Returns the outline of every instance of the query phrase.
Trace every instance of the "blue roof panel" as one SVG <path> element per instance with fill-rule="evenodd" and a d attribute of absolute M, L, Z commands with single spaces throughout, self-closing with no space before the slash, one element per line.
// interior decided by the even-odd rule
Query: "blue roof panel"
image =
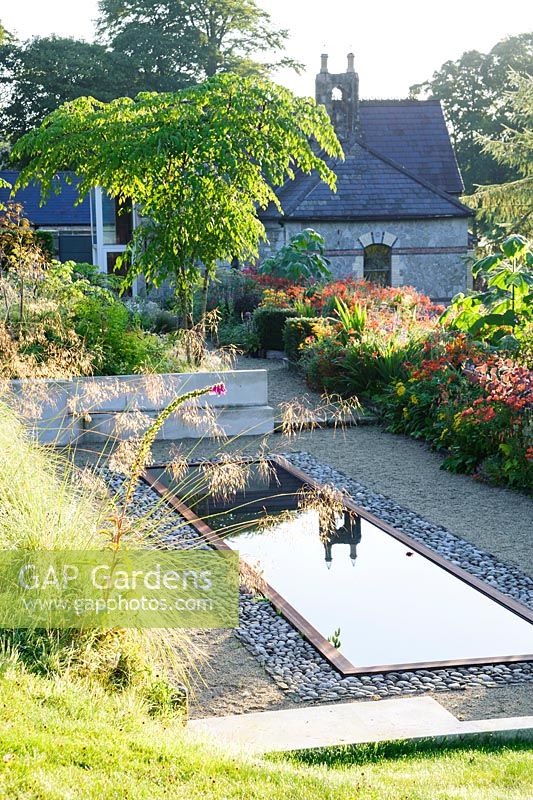
<path fill-rule="evenodd" d="M 17 192 L 13 198 L 10 197 L 10 190 L 0 188 L 0 203 L 5 203 L 11 200 L 23 204 L 25 216 L 36 226 L 90 226 L 90 208 L 89 199 L 85 198 L 80 205 L 75 205 L 78 195 L 75 185 L 69 185 L 66 180 L 67 173 L 60 173 L 59 178 L 61 189 L 59 194 L 52 194 L 44 205 L 40 205 L 41 196 L 39 187 L 31 185 L 24 189 Z M 0 177 L 13 186 L 20 174 L 16 171 L 0 171 Z"/>

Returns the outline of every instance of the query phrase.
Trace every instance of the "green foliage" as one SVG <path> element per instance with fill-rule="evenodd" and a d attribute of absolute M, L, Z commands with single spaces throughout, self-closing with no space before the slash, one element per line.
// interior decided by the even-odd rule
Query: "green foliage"
<path fill-rule="evenodd" d="M 261 348 L 265 350 L 276 350 L 280 351 L 284 349 L 284 331 L 286 320 L 297 315 L 294 309 L 267 307 L 260 307 L 253 313 L 253 323 Z"/>
<path fill-rule="evenodd" d="M 2 45 L 10 41 L 12 41 L 13 37 L 7 29 L 3 26 L 1 22 L 0 23 L 0 45 Z"/>
<path fill-rule="evenodd" d="M 291 237 L 290 242 L 279 250 L 272 256 L 264 260 L 259 267 L 260 273 L 294 281 L 322 280 L 331 278 L 331 272 L 329 268 L 330 261 L 325 257 L 325 243 L 323 237 L 313 229 L 309 228 Z"/>
<path fill-rule="evenodd" d="M 297 316 L 295 317 L 286 319 L 283 331 L 283 335 L 284 349 L 290 361 L 297 362 L 302 356 L 304 345 L 309 343 L 309 339 L 319 339 L 332 332 L 330 321 L 320 317 Z M 297 309 L 294 310 L 298 313 Z"/>
<path fill-rule="evenodd" d="M 492 157 L 496 163 L 512 172 L 514 178 L 509 182 L 480 186 L 475 193 L 466 199 L 469 204 L 477 208 L 481 219 L 507 229 L 520 229 L 529 237 L 533 236 L 533 76 L 512 73 L 510 80 L 514 90 L 505 93 L 510 107 L 508 115 L 512 128 L 506 125 L 498 138 L 479 137 L 483 153 Z"/>
<path fill-rule="evenodd" d="M 308 317 L 312 318 L 318 316 L 318 312 L 315 308 L 310 302 L 303 300 L 296 300 L 294 303 L 294 308 L 297 313 L 300 317 Z"/>
<path fill-rule="evenodd" d="M 220 345 L 225 346 L 232 346 L 240 352 L 244 354 L 254 354 L 260 349 L 261 345 L 259 337 L 253 325 L 229 319 L 219 324 L 217 335 L 217 340 Z"/>
<path fill-rule="evenodd" d="M 441 100 L 450 130 L 468 195 L 479 185 L 494 184 L 515 180 L 520 177 L 514 165 L 495 162 L 490 153 L 484 149 L 480 136 L 499 137 L 508 121 L 510 102 L 507 93 L 510 69 L 523 73 L 530 73 L 533 60 L 533 34 L 525 33 L 504 39 L 495 45 L 489 53 L 481 53 L 475 50 L 464 52 L 458 60 L 445 62 L 430 80 L 411 87 L 411 96 L 423 98 L 428 96 Z"/>
<path fill-rule="evenodd" d="M 163 715 L 175 717 L 177 713 L 182 713 L 185 722 L 187 718 L 187 696 L 186 692 L 175 687 L 167 681 L 161 680 L 154 680 L 146 689 L 143 694 L 146 702 L 148 711 L 151 716 Z"/>
<path fill-rule="evenodd" d="M 0 91 L 5 99 L 0 115 L 0 136 L 12 143 L 39 124 L 62 103 L 87 95 L 102 101 L 108 101 L 118 96 L 130 93 L 136 81 L 133 68 L 121 54 L 111 53 L 103 45 L 52 36 L 33 38 L 21 44 L 14 41 L 0 46 Z"/>
<path fill-rule="evenodd" d="M 447 454 L 442 466 L 450 471 L 475 474 L 501 484 L 531 491 L 533 487 L 533 379 L 530 370 L 480 344 L 470 341 L 463 333 L 432 339 L 420 352 L 411 354 L 404 378 L 390 385 L 379 400 L 390 430 L 423 439 Z"/>
<path fill-rule="evenodd" d="M 171 371 L 166 354 L 165 341 L 156 336 L 145 332 L 139 327 L 132 326 L 128 310 L 123 303 L 113 298 L 87 297 L 76 305 L 74 312 L 74 328 L 83 341 L 86 347 L 94 356 L 94 369 L 97 375 L 118 375 L 138 373 L 144 370 Z"/>
<path fill-rule="evenodd" d="M 338 393 L 338 381 L 342 362 L 346 351 L 335 337 L 326 336 L 305 347 L 304 351 L 301 357 L 301 364 L 305 370 L 306 380 L 311 389 L 321 392 L 327 391 L 332 394 Z M 350 396 L 354 397 L 356 392 L 352 392 Z"/>
<path fill-rule="evenodd" d="M 78 188 L 83 198 L 93 185 L 100 185 L 112 197 L 138 204 L 143 210 L 142 222 L 135 232 L 127 260 L 130 280 L 141 272 L 158 287 L 165 280 L 171 281 L 190 325 L 192 316 L 192 295 L 201 278 L 200 263 L 205 269 L 205 288 L 218 260 L 255 258 L 264 229 L 257 216 L 257 209 L 278 202 L 273 188 L 294 177 L 295 168 L 307 173 L 314 171 L 333 189 L 336 177 L 310 143 L 314 138 L 322 154 L 340 157 L 343 153 L 325 109 L 310 99 L 295 97 L 290 91 L 269 82 L 227 75 L 214 77 L 199 87 L 172 94 L 141 94 L 134 100 L 124 97 L 107 104 L 83 97 L 61 106 L 46 118 L 42 126 L 19 140 L 14 149 L 14 157 L 26 162 L 18 180 L 18 189 L 37 179 L 44 198 L 53 190 L 56 172 L 69 168 L 80 176 Z"/>
<path fill-rule="evenodd" d="M 328 640 L 335 648 L 340 649 L 341 647 L 341 638 L 340 640 L 341 629 L 337 628 L 332 635 L 328 639 Z"/>
<path fill-rule="evenodd" d="M 210 310 L 217 309 L 223 320 L 230 319 L 240 322 L 245 314 L 251 313 L 261 304 L 262 290 L 253 278 L 239 270 L 222 268 L 218 270 L 209 287 L 207 308 Z"/>
<path fill-rule="evenodd" d="M 373 399 L 394 382 L 404 377 L 406 373 L 405 363 L 419 348 L 419 341 L 415 337 L 406 341 L 400 337 L 390 337 L 377 333 L 370 333 L 362 338 L 353 338 L 346 344 L 342 343 L 343 336 L 337 340 L 321 340 L 304 351 L 304 361 L 310 385 L 314 388 L 347 397 L 358 397 Z"/>
<path fill-rule="evenodd" d="M 256 60 L 258 54 L 280 52 L 288 39 L 288 31 L 274 27 L 270 15 L 259 7 L 254 0 L 204 0 L 200 2 L 177 2 L 173 0 L 100 0 L 97 28 L 105 43 L 115 51 L 126 55 L 138 69 L 145 82 L 139 89 L 153 91 L 173 91 L 189 83 L 202 80 L 219 72 L 232 72 L 244 75 L 258 74 L 265 75 L 277 66 L 299 68 L 299 64 L 285 57 L 277 64 L 261 63 Z"/>
<path fill-rule="evenodd" d="M 90 263 L 69 261 L 67 262 L 62 262 L 63 266 L 61 268 L 58 261 L 55 265 L 60 268 L 69 270 L 69 280 L 74 281 L 84 281 L 88 284 L 94 286 L 117 291 L 119 290 L 121 279 L 116 275 L 101 272 L 98 266 Z"/>
<path fill-rule="evenodd" d="M 341 324 L 341 330 L 340 334 L 342 343 L 346 346 L 353 337 L 360 337 L 364 332 L 367 324 L 368 314 L 366 307 L 357 303 L 350 306 L 341 298 L 335 297 L 334 300 L 336 312 Z"/>
<path fill-rule="evenodd" d="M 441 322 L 444 326 L 469 333 L 472 337 L 495 343 L 509 343 L 512 339 L 520 338 L 527 325 L 533 321 L 533 254 L 526 239 L 516 234 L 507 238 L 499 248 L 500 252 L 488 256 L 476 262 L 472 269 L 474 278 L 482 280 L 487 286 L 484 290 L 467 296 L 460 294 L 456 296 L 450 306 L 441 317 Z"/>

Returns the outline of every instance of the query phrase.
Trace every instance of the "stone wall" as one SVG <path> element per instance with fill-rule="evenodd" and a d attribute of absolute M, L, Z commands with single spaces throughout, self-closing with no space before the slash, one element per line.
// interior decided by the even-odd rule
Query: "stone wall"
<path fill-rule="evenodd" d="M 436 299 L 448 299 L 470 287 L 470 270 L 467 263 L 468 251 L 468 220 L 461 218 L 447 219 L 390 221 L 318 222 L 300 223 L 291 220 L 283 223 L 269 222 L 265 225 L 269 242 L 262 247 L 261 254 L 263 258 L 279 249 L 296 233 L 306 227 L 313 227 L 324 236 L 334 275 L 340 278 L 363 278 L 364 247 L 373 243 L 388 244 L 392 249 L 392 286 L 410 285 Z"/>

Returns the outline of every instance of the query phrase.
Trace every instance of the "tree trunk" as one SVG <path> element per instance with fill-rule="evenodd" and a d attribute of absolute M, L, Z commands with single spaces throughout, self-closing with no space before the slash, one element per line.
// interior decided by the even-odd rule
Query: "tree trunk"
<path fill-rule="evenodd" d="M 20 283 L 20 298 L 19 305 L 20 325 L 22 325 L 24 318 L 24 301 L 25 297 L 24 296 L 25 288 L 24 284 L 24 280 L 21 276 Z"/>
<path fill-rule="evenodd" d="M 206 336 L 206 320 L 208 299 L 209 279 L 209 271 L 206 266 L 204 273 L 202 288 L 201 299 L 201 312 L 200 329 L 202 337 L 205 342 Z"/>

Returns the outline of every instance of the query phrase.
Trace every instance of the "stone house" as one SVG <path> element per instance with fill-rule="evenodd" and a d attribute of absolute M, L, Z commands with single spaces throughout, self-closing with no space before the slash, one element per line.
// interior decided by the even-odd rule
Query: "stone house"
<path fill-rule="evenodd" d="M 327 161 L 337 175 L 337 192 L 333 192 L 315 175 L 299 174 L 277 192 L 284 212 L 281 216 L 273 205 L 260 215 L 268 235 L 268 245 L 263 246 L 261 256 L 270 255 L 303 228 L 311 227 L 323 234 L 334 274 L 339 277 L 365 278 L 383 285 L 411 285 L 435 299 L 446 300 L 470 286 L 468 222 L 474 213 L 459 201 L 463 185 L 439 101 L 391 100 L 359 100 L 359 79 L 354 67 L 354 55 L 349 54 L 346 74 L 331 74 L 328 70 L 328 56 L 323 54 L 321 70 L 316 79 L 316 100 L 326 107 L 344 149 L 345 161 Z"/>

